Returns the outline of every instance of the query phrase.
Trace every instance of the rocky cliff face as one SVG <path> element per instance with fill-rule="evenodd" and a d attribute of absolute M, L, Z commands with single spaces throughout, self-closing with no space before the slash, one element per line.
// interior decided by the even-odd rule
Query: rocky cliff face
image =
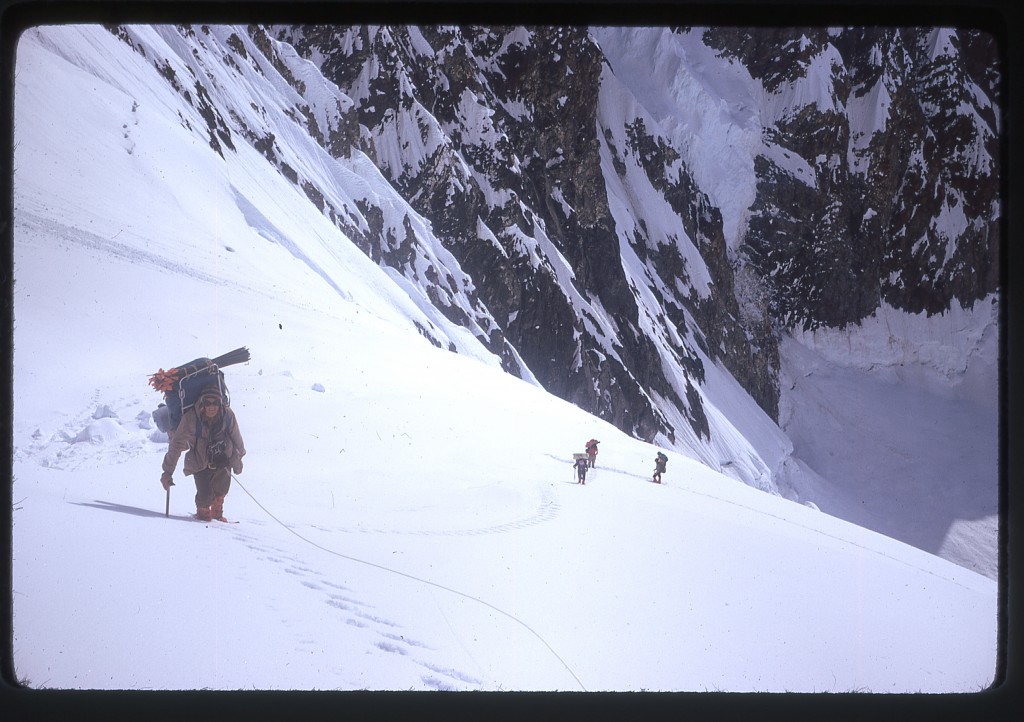
<path fill-rule="evenodd" d="M 713 29 L 703 34 L 706 41 L 725 55 L 739 59 L 771 96 L 780 97 L 815 73 L 828 102 L 788 107 L 766 131 L 783 154 L 800 160 L 805 174 L 787 172 L 784 164 L 767 155 L 759 157 L 757 195 L 743 251 L 771 289 L 771 314 L 785 325 L 842 327 L 872 314 L 881 300 L 909 312 L 941 313 L 954 299 L 968 307 L 998 286 L 999 166 L 999 78 L 991 36 L 940 29 L 869 29 L 777 29 L 768 36 L 736 29 Z"/>
<path fill-rule="evenodd" d="M 221 156 L 246 141 L 286 176 L 366 254 L 420 289 L 442 318 L 471 332 L 512 373 L 530 380 L 640 438 L 702 451 L 710 461 L 726 422 L 709 411 L 706 384 L 711 365 L 731 373 L 772 420 L 778 418 L 778 337 L 789 328 L 842 327 L 872 314 L 881 302 L 910 311 L 942 312 L 954 299 L 967 306 L 998 286 L 1000 77 L 993 40 L 982 33 L 934 29 L 630 29 L 613 36 L 575 27 L 251 26 L 244 28 L 179 27 L 177 35 L 192 48 L 190 63 L 224 62 L 280 80 L 292 128 L 271 127 L 264 112 L 208 88 L 200 70 L 183 78 L 152 50 L 154 66 L 188 103 L 202 108 L 208 142 Z M 404 202 L 363 193 L 349 203 L 333 190 L 331 178 L 291 152 L 283 133 L 306 132 L 331 157 L 386 178 Z M 630 53 L 649 46 L 658 58 L 675 59 L 666 88 L 643 92 L 640 75 L 627 76 Z M 733 102 L 713 95 L 727 75 L 744 84 L 744 108 L 723 108 L 720 128 L 695 122 L 691 105 Z M 710 183 L 718 164 L 710 135 L 717 134 L 737 171 L 729 182 Z M 130 27 L 110 30 L 131 45 Z M 443 336 L 426 327 L 421 332 L 440 346 Z"/>
<path fill-rule="evenodd" d="M 325 28 L 275 28 L 276 37 L 316 61 L 326 76 L 355 101 L 354 111 L 371 140 L 363 146 L 419 212 L 431 220 L 434 230 L 474 281 L 481 298 L 499 324 L 501 337 L 513 346 L 543 387 L 643 438 L 674 440 L 680 412 L 691 433 L 707 438 L 710 432 L 698 388 L 702 380 L 702 357 L 723 359 L 745 375 L 750 389 L 773 414 L 777 398 L 772 381 L 774 347 L 758 355 L 740 321 L 719 215 L 653 122 L 623 88 L 612 117 L 601 106 L 603 87 L 616 84 L 599 46 L 583 28 Z M 412 152 L 385 159 L 395 143 L 403 149 L 417 148 L 431 132 L 441 139 L 424 158 Z M 658 202 L 659 209 L 644 208 L 635 186 Z M 754 320 L 765 340 L 768 318 Z M 670 213 L 674 219 L 667 230 L 662 218 Z"/>
<path fill-rule="evenodd" d="M 710 29 L 698 32 L 724 60 L 736 59 L 764 89 L 763 148 L 753 156 L 757 192 L 737 255 L 729 258 L 719 212 L 642 107 L 608 118 L 599 105 L 614 84 L 600 46 L 581 28 L 277 28 L 274 33 L 316 63 L 356 103 L 353 111 L 370 136 L 414 147 L 427 126 L 445 138 L 424 163 L 391 159 L 381 165 L 461 263 L 511 344 L 546 388 L 644 438 L 675 432 L 652 393 L 680 409 L 697 434 L 708 434 L 700 403 L 701 355 L 727 365 L 771 417 L 777 413 L 775 328 L 847 325 L 870 315 L 882 300 L 911 312 L 940 312 L 954 299 L 968 306 L 997 286 L 999 80 L 991 37 L 938 29 Z M 648 208 L 626 208 L 627 218 L 612 209 L 617 184 L 645 187 L 679 219 L 679 227 L 661 237 L 646 226 Z M 759 289 L 757 304 L 737 302 L 736 273 L 749 264 L 754 273 L 740 281 L 746 294 Z M 636 253 L 641 274 L 622 259 Z"/>

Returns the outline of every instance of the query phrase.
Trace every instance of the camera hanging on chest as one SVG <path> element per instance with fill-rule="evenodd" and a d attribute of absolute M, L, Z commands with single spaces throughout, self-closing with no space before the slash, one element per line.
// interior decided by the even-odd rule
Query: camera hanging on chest
<path fill-rule="evenodd" d="M 207 468 L 212 469 L 228 468 L 231 464 L 230 453 L 230 418 L 226 413 L 222 405 L 217 417 L 211 418 L 206 415 L 201 399 L 196 409 L 196 448 L 205 441 Z"/>

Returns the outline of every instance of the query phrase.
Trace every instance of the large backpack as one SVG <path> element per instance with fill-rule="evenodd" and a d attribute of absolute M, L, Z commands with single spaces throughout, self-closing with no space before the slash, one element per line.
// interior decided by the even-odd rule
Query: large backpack
<path fill-rule="evenodd" d="M 152 414 L 158 429 L 163 432 L 168 433 L 176 429 L 184 413 L 195 404 L 205 391 L 212 390 L 219 394 L 226 409 L 230 406 L 230 398 L 221 367 L 248 361 L 250 357 L 248 349 L 243 347 L 213 359 L 201 357 L 190 362 L 165 371 L 161 369 L 150 377 L 150 385 L 156 390 L 164 393 L 164 401 Z"/>

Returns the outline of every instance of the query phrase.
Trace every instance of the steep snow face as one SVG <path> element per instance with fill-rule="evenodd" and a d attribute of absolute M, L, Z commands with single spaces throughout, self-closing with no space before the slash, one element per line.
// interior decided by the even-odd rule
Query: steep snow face
<path fill-rule="evenodd" d="M 712 279 L 705 260 L 684 227 L 682 220 L 673 210 L 662 192 L 654 186 L 637 151 L 620 155 L 624 149 L 632 149 L 635 143 L 630 136 L 632 128 L 649 128 L 651 142 L 655 145 L 668 146 L 668 140 L 657 131 L 657 125 L 643 107 L 637 104 L 633 94 L 607 69 L 602 75 L 597 121 L 599 135 L 607 141 L 602 143 L 601 161 L 611 215 L 615 222 L 623 255 L 636 256 L 631 247 L 642 242 L 652 251 L 665 244 L 678 248 L 687 279 L 677 279 L 675 288 L 658 288 L 657 269 L 650 268 L 641 288 L 674 294 L 680 291 L 692 295 L 697 302 L 709 298 Z M 676 158 L 664 171 L 666 176 L 677 176 L 683 169 Z"/>
<path fill-rule="evenodd" d="M 775 424 L 752 402 L 725 414 L 716 404 L 731 404 L 738 389 L 733 382 L 727 395 L 718 395 L 713 392 L 728 383 L 729 372 L 701 349 L 695 338 L 701 326 L 686 310 L 681 315 L 685 322 L 668 326 L 659 322 L 661 300 L 683 292 L 698 303 L 709 298 L 712 285 L 711 272 L 680 220 L 670 209 L 663 195 L 655 189 L 640 160 L 633 153 L 621 158 L 618 150 L 632 147 L 627 129 L 639 126 L 651 128 L 655 140 L 667 144 L 654 120 L 610 70 L 602 76 L 598 119 L 600 136 L 606 139 L 601 156 L 610 208 L 619 235 L 621 260 L 632 288 L 636 289 L 640 330 L 656 345 L 663 359 L 672 359 L 683 349 L 700 363 L 704 375 L 700 385 L 692 385 L 665 362 L 665 373 L 677 402 L 663 395 L 657 399 L 676 435 L 674 439 L 659 437 L 657 442 L 683 449 L 716 470 L 727 466 L 731 475 L 762 490 L 778 493 L 772 470 L 788 446 L 784 437 L 769 430 Z M 638 248 L 645 244 L 648 252 L 666 244 L 678 249 L 686 278 L 666 276 L 665 269 L 659 266 L 659 257 Z M 701 438 L 686 415 L 700 409 L 705 417 L 708 439 Z M 755 449 L 734 424 L 743 422 L 753 434 L 772 441 Z"/>
<path fill-rule="evenodd" d="M 677 33 L 664 28 L 628 28 L 598 27 L 590 29 L 609 61 L 612 72 L 650 115 L 680 154 L 701 189 L 721 211 L 725 238 L 730 249 L 736 249 L 742 239 L 748 210 L 755 198 L 756 179 L 753 159 L 762 149 L 763 124 L 759 115 L 764 90 L 737 61 L 719 58 L 717 53 L 702 42 L 699 28 Z"/>
<path fill-rule="evenodd" d="M 295 198 L 308 203 L 309 198 L 245 141 L 237 126 L 233 150 L 224 153 L 225 141 L 214 148 L 217 133 L 200 130 L 206 124 L 201 110 L 180 99 L 185 86 L 156 81 L 148 58 L 165 58 L 164 73 L 182 78 L 196 74 L 173 55 L 162 33 L 177 38 L 169 28 L 134 28 L 132 49 L 98 26 L 27 31 L 18 64 L 30 78 L 42 72 L 40 63 L 64 63 L 91 47 L 101 47 L 119 61 L 105 66 L 117 69 L 119 75 L 107 81 L 109 70 L 86 76 L 79 66 L 70 67 L 70 74 L 102 80 L 95 97 L 75 105 L 88 125 L 65 128 L 55 122 L 69 112 L 59 99 L 37 86 L 28 86 L 18 99 L 52 122 L 17 128 L 20 136 L 27 138 L 24 164 L 48 167 L 55 161 L 43 149 L 59 141 L 58 131 L 70 132 L 84 155 L 110 171 L 93 178 L 96 171 L 86 164 L 69 170 L 68 182 L 85 182 L 88 203 L 99 206 L 116 197 L 137 211 L 125 227 L 90 229 L 100 244 L 115 248 L 128 234 L 147 239 L 149 252 L 156 258 L 170 253 L 165 263 L 197 265 L 225 264 L 233 281 L 244 284 L 249 277 L 281 273 L 297 261 L 334 295 L 363 301 L 369 311 L 410 324 L 433 341 L 489 363 L 499 363 L 466 328 L 443 317 L 422 289 L 408 283 L 402 290 L 323 213 L 299 220 L 290 207 Z M 347 226 L 356 234 L 369 227 L 359 208 L 371 200 L 386 229 L 401 228 L 403 234 L 429 234 L 428 224 L 403 201 L 361 153 L 343 161 L 333 159 L 281 113 L 274 124 L 275 158 L 299 175 L 317 177 L 331 192 L 323 202 L 349 213 Z M 251 105 L 270 118 L 281 103 L 277 86 L 253 71 L 241 79 L 226 67 L 214 66 L 201 72 L 219 72 L 215 86 L 231 111 Z M 159 146 L 161 135 L 210 148 L 211 152 L 180 160 Z M 274 243 L 284 263 L 263 268 L 248 261 L 245 249 Z M 455 261 L 442 247 L 431 257 L 409 257 L 408 272 L 426 274 L 423 265 Z M 202 188 L 204 192 L 171 199 L 162 179 Z M 183 240 L 170 232 L 181 215 L 202 219 Z M 337 281 L 338 267 L 364 267 L 359 285 Z M 57 207 L 69 196 L 41 190 L 38 195 L 26 194 L 28 204 L 48 195 Z M 134 166 L 142 166 L 147 182 L 130 187 L 125 180 Z M 376 288 L 388 288 L 386 301 L 372 300 Z M 469 283 L 451 283 L 453 295 L 463 294 Z M 182 57 L 191 58 L 195 55 L 187 48 Z M 25 215 L 40 213 L 26 206 Z M 181 244 L 192 244 L 186 254 Z M 204 41 L 216 42 L 216 33 Z"/>
<path fill-rule="evenodd" d="M 841 81 L 836 77 L 845 74 L 845 63 L 835 47 L 829 44 L 817 51 L 805 34 L 796 39 L 784 44 L 781 51 L 807 57 L 797 63 L 798 70 L 794 79 L 780 83 L 772 91 L 767 92 L 761 104 L 763 125 L 767 127 L 784 125 L 794 120 L 809 108 L 820 114 L 845 114 L 846 110 L 843 100 L 836 92 L 836 84 Z"/>

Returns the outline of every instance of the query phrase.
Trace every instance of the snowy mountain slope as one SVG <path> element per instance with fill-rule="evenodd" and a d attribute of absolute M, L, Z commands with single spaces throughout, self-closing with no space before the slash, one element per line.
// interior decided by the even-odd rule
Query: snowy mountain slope
<path fill-rule="evenodd" d="M 137 162 L 151 162 L 163 169 L 173 164 L 136 143 L 137 125 L 157 113 L 196 143 L 207 143 L 211 149 L 202 171 L 243 158 L 244 170 L 231 171 L 231 198 L 222 202 L 219 212 L 241 212 L 252 234 L 280 246 L 331 284 L 327 270 L 335 256 L 350 254 L 354 244 L 376 260 L 409 296 L 419 313 L 408 312 L 415 325 L 436 344 L 476 356 L 490 357 L 529 381 L 537 378 L 514 346 L 509 345 L 488 306 L 477 299 L 474 282 L 433 234 L 430 224 L 397 195 L 367 155 L 353 146 L 335 159 L 324 148 L 353 123 L 342 116 L 353 101 L 281 43 L 255 31 L 249 37 L 224 26 L 185 31 L 165 26 L 122 28 L 115 33 L 99 27 L 33 31 L 26 35 L 55 53 L 75 59 L 101 45 L 117 59 L 115 70 L 89 71 L 122 91 L 133 86 L 125 74 L 134 72 L 139 89 L 109 102 L 123 106 L 116 119 L 118 145 Z M 678 364 L 701 368 L 707 355 L 665 322 L 655 297 L 649 295 L 637 317 L 625 326 L 600 300 L 577 291 L 572 282 L 574 272 L 538 224 L 531 242 L 546 249 L 539 255 L 583 322 L 577 332 L 597 340 L 600 355 L 631 375 L 637 350 L 627 338 L 642 339 L 648 354 L 665 360 L 641 373 L 664 379 L 647 392 L 640 377 L 632 381 L 634 392 L 679 431 L 678 447 L 713 464 L 724 458 L 751 459 L 733 470 L 749 483 L 775 491 L 772 466 L 747 445 L 726 415 L 706 408 L 706 394 Z M 289 240 L 288 222 L 264 208 L 279 207 L 282 194 L 303 196 L 326 217 L 315 222 L 321 241 Z M 629 265 L 626 278 L 635 288 L 664 284 L 650 255 Z M 281 172 L 269 199 L 251 183 L 249 167 L 262 155 L 269 167 Z M 655 197 L 648 181 L 647 200 L 635 198 L 628 205 L 650 232 L 672 216 L 642 209 Z M 177 210 L 151 197 L 142 202 L 157 205 L 146 220 L 165 226 L 167 213 Z M 630 160 L 639 175 L 617 194 L 631 195 L 644 186 L 644 173 Z M 700 267 L 701 257 L 691 245 L 690 275 Z M 688 241 L 677 219 L 670 235 Z M 385 150 L 378 139 L 372 152 L 378 163 Z M 606 372 L 600 372 L 591 384 L 607 384 Z M 580 346 L 574 363 L 577 370 L 585 353 Z M 81 63 L 86 70 L 98 67 L 95 59 Z M 243 255 L 232 240 L 228 254 Z M 630 242 L 623 238 L 623 253 L 631 255 Z M 683 309 L 676 309 L 681 320 L 689 316 Z M 333 283 L 336 293 L 349 292 Z M 56 116 L 57 107 L 44 111 Z"/>
<path fill-rule="evenodd" d="M 991 191 L 1000 167 L 994 142 L 1001 124 L 998 107 L 1000 65 L 991 61 L 969 69 L 978 50 L 992 52 L 991 36 L 935 29 L 905 34 L 866 29 L 780 29 L 776 43 L 762 30 L 671 33 L 664 29 L 597 28 L 592 31 L 616 72 L 682 154 L 700 186 L 722 212 L 726 243 L 743 258 L 748 224 L 773 205 L 753 198 L 785 193 L 785 183 L 771 184 L 759 179 L 758 158 L 767 158 L 798 186 L 825 192 L 830 209 L 849 204 L 864 217 L 850 219 L 865 231 L 822 255 L 826 265 L 854 249 L 919 237 L 915 255 L 939 237 L 933 266 L 900 263 L 898 247 L 881 253 L 890 274 L 866 302 L 877 309 L 855 323 L 784 337 L 779 347 L 778 420 L 797 447 L 772 469 L 783 493 L 821 504 L 833 513 L 995 577 L 999 442 L 998 417 L 998 298 L 990 272 L 998 266 L 998 247 L 969 240 L 977 229 L 998 221 L 1001 211 Z M 809 308 L 814 264 L 805 264 L 808 246 L 822 249 L 831 233 L 806 215 L 794 230 L 803 234 L 798 247 L 786 247 L 777 216 L 765 244 L 782 264 L 759 278 L 740 267 L 735 280 L 742 313 L 753 314 L 789 295 L 801 295 L 792 308 Z M 972 194 L 990 199 L 990 212 L 937 211 L 927 231 L 910 229 L 898 215 L 885 230 L 886 193 L 894 178 L 914 178 L 946 188 L 923 196 L 949 199 L 950 208 L 973 208 Z M 832 144 L 815 141 L 816 125 L 802 122 L 789 130 L 779 121 L 810 108 L 841 115 Z M 843 314 L 857 296 L 844 282 L 823 284 L 825 305 Z M 841 387 L 821 386 L 811 392 L 803 378 L 824 366 L 843 379 Z M 960 293 L 959 273 L 972 278 L 970 298 L 945 304 L 931 294 Z M 837 263 L 840 273 L 860 273 L 878 260 Z M 866 197 L 858 198 L 858 186 L 836 178 L 868 178 Z M 886 164 L 906 152 L 912 161 L 907 171 Z M 896 412 L 891 407 L 893 394 L 905 400 Z M 923 85 L 948 88 L 917 95 Z M 885 294 L 905 312 L 877 300 Z M 914 203 L 919 194 L 904 194 L 902 203 Z M 952 126 L 962 129 L 955 139 L 947 135 Z M 929 146 L 929 135 L 948 151 Z M 824 166 L 824 149 L 836 154 Z M 918 122 L 931 129 L 921 138 Z M 954 262 L 956 253 L 973 258 Z"/>
<path fill-rule="evenodd" d="M 972 31 L 780 28 L 777 32 L 693 28 L 672 33 L 663 28 L 532 28 L 274 27 L 274 31 L 359 100 L 353 110 L 372 131 L 375 145 L 397 138 L 400 151 L 389 145 L 388 176 L 425 215 L 474 277 L 501 278 L 501 285 L 481 283 L 482 294 L 545 388 L 643 438 L 658 439 L 704 457 L 733 430 L 710 425 L 703 368 L 707 358 L 727 367 L 772 419 L 779 409 L 777 326 L 857 323 L 885 299 L 910 312 L 942 312 L 954 297 L 968 307 L 995 291 L 998 161 L 998 66 L 983 62 L 993 50 L 990 36 Z M 452 139 L 432 164 L 424 164 L 416 135 L 423 121 Z M 940 84 L 957 85 L 953 98 L 970 97 L 954 107 L 935 93 Z M 918 177 L 928 199 L 893 184 Z M 948 196 L 966 215 L 943 211 L 930 200 Z M 482 222 L 494 244 L 472 244 Z M 801 466 L 761 461 L 775 473 Z M 790 489 L 801 482 L 781 476 L 771 482 Z M 926 249 L 938 243 L 945 249 L 938 257 Z M 920 236 L 909 256 L 902 246 Z"/>
<path fill-rule="evenodd" d="M 367 153 L 376 158 L 384 141 L 390 140 L 385 173 L 419 211 L 432 219 L 439 238 L 461 260 L 502 330 L 546 389 L 644 439 L 658 439 L 697 454 L 711 455 L 706 446 L 732 430 L 709 425 L 703 402 L 701 363 L 693 346 L 704 344 L 704 354 L 764 368 L 735 323 L 730 295 L 709 288 L 727 266 L 715 215 L 647 114 L 606 68 L 596 42 L 580 28 L 359 27 L 274 27 L 273 36 L 290 43 L 357 99 L 354 111 L 374 140 Z M 430 137 L 440 127 L 452 142 L 437 146 L 429 163 L 423 160 L 419 138 Z M 718 265 L 716 273 L 709 272 L 708 256 Z"/>
<path fill-rule="evenodd" d="M 431 313 L 417 287 L 374 262 L 262 154 L 232 135 L 233 152 L 215 151 L 202 114 L 166 82 L 147 82 L 153 50 L 178 41 L 146 30 L 147 57 L 100 29 L 49 28 L 23 37 L 18 54 L 15 163 L 12 550 L 13 658 L 18 679 L 32 688 L 117 689 L 663 690 L 978 691 L 995 681 L 998 597 L 995 581 L 891 539 L 737 482 L 730 470 L 781 441 L 749 413 L 722 449 L 723 474 L 672 448 L 665 486 L 648 483 L 655 448 L 505 372 L 497 354 Z M 243 345 L 251 347 L 253 362 L 226 370 L 249 455 L 226 505 L 237 525 L 208 528 L 184 518 L 192 509 L 191 481 L 177 472 L 167 519 L 157 473 L 167 442 L 149 420 L 159 398 L 146 384 L 148 373 Z M 752 401 L 728 375 L 707 363 L 707 397 L 727 416 Z M 340 181 L 333 200 L 378 197 L 400 209 L 402 204 L 369 168 L 350 174 L 337 175 L 362 183 L 358 192 Z M 571 455 L 591 435 L 603 440 L 597 468 L 582 487 L 572 480 Z M 166 56 L 177 78 L 191 75 L 175 54 Z M 311 175 L 317 154 L 301 157 Z M 403 208 L 413 230 L 421 222 Z"/>
<path fill-rule="evenodd" d="M 261 287 L 232 289 L 205 328 L 191 321 L 225 284 L 95 250 L 67 235 L 19 226 L 17 238 L 19 345 L 16 351 L 14 566 L 16 667 L 32 686 L 84 688 L 597 689 L 980 689 L 992 678 L 995 584 L 922 552 L 720 477 L 684 457 L 673 457 L 667 487 L 644 484 L 653 450 L 531 386 L 470 359 L 439 350 L 359 305 L 301 283 L 282 293 Z M 227 505 L 239 526 L 212 528 L 178 519 L 190 510 L 189 482 L 178 474 L 169 519 L 162 518 L 164 495 L 154 479 L 165 444 L 148 425 L 154 394 L 122 366 L 142 348 L 161 348 L 159 339 L 201 337 L 223 345 L 234 337 L 217 328 L 245 334 L 257 356 L 251 364 L 229 370 L 229 381 L 250 454 Z M 131 309 L 134 349 L 101 370 L 87 364 L 62 365 L 55 355 L 35 351 L 31 341 L 58 331 L 73 348 L 118 335 L 127 319 L 109 312 L 70 317 L 32 302 L 40 293 L 88 307 Z M 597 468 L 584 488 L 572 483 L 569 455 L 588 434 L 604 440 Z M 136 288 L 175 289 L 183 313 L 167 315 L 136 298 Z M 53 267 L 102 271 L 106 284 L 85 283 L 53 286 Z M 55 399 L 22 369 L 89 391 L 88 397 Z M 847 585 L 821 586 L 822 573 L 853 564 Z M 56 585 L 77 591 L 55 605 L 49 592 Z M 254 323 L 250 309 L 258 303 L 273 323 Z M 112 222 L 126 212 L 117 204 L 106 209 Z"/>

